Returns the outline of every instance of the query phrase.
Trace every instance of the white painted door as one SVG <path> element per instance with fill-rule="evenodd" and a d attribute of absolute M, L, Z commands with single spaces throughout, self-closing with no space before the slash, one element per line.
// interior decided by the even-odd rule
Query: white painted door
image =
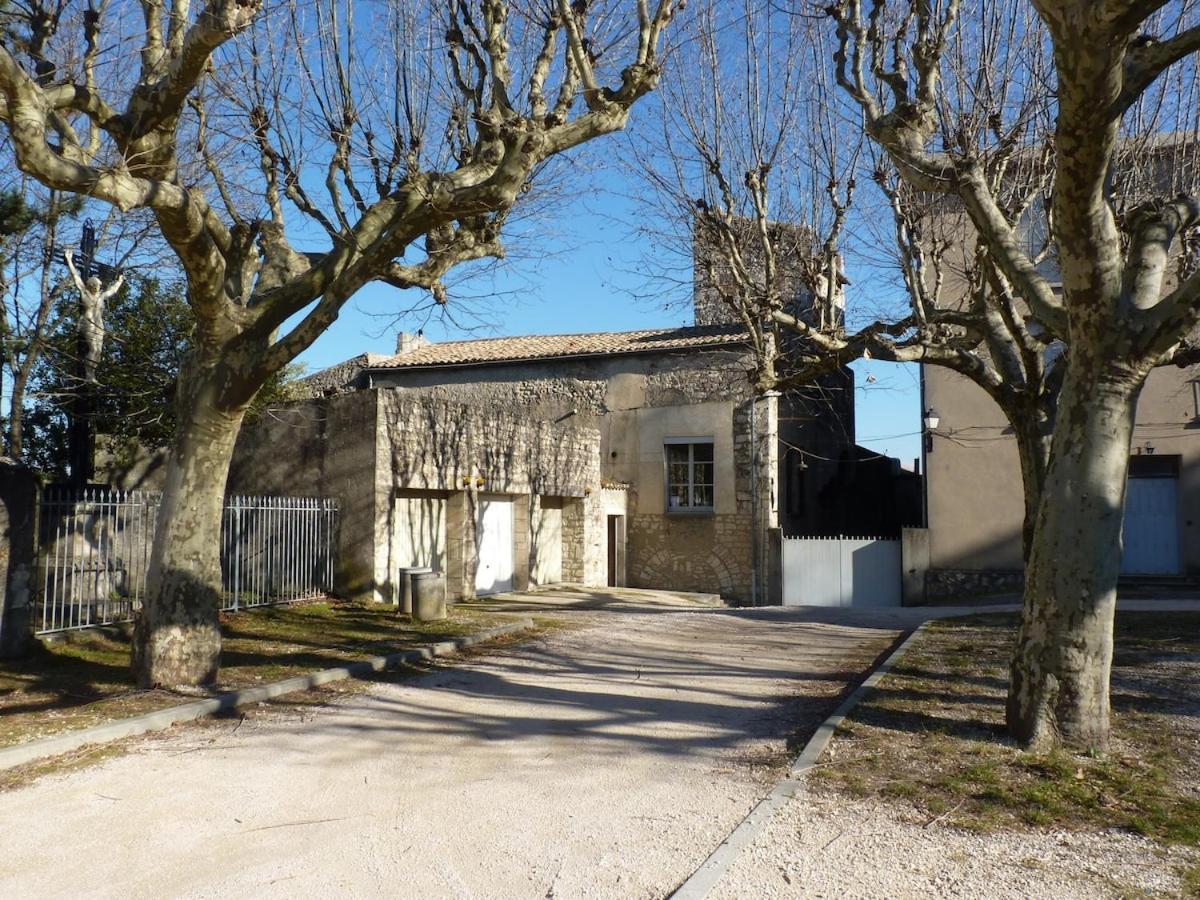
<path fill-rule="evenodd" d="M 534 551 L 533 582 L 538 585 L 556 584 L 562 582 L 562 508 L 543 504 L 537 517 L 533 535 Z"/>
<path fill-rule="evenodd" d="M 514 531 L 513 502 L 505 498 L 481 498 L 479 502 L 479 519 L 477 533 L 478 563 L 475 582 L 476 594 L 481 596 L 512 590 L 514 553 L 513 542 Z"/>
<path fill-rule="evenodd" d="M 1178 481 L 1174 478 L 1143 478 L 1129 478 L 1123 526 L 1123 553 L 1121 563 L 1121 573 L 1131 575 L 1176 575 L 1180 573 L 1178 513 Z"/>

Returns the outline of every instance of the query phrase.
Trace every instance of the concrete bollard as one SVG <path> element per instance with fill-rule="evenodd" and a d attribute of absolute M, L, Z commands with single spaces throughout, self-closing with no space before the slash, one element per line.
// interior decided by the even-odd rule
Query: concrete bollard
<path fill-rule="evenodd" d="M 433 571 L 431 567 L 425 566 L 413 566 L 409 567 L 399 567 L 398 574 L 400 596 L 397 601 L 398 612 L 412 616 L 413 612 L 412 576 L 416 574 L 429 573 Z"/>
<path fill-rule="evenodd" d="M 447 617 L 446 604 L 446 581 L 444 573 L 424 572 L 412 575 L 413 618 L 418 621 L 425 622 L 442 620 Z"/>

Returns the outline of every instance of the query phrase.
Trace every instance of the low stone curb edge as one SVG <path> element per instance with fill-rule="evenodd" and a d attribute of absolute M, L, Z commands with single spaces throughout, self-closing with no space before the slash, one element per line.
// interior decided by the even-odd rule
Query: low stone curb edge
<path fill-rule="evenodd" d="M 815 765 L 829 744 L 837 728 L 870 691 L 885 677 L 927 626 L 926 621 L 909 634 L 834 711 L 816 730 L 790 768 L 787 776 L 777 783 L 767 795 L 754 806 L 746 816 L 693 874 L 670 895 L 668 900 L 703 900 L 742 852 L 765 828 L 776 811 L 795 794 L 802 784 L 802 776 Z"/>

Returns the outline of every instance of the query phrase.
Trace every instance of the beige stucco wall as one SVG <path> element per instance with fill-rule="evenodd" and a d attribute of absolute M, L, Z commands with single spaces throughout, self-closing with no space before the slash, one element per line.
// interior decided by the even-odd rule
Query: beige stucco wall
<path fill-rule="evenodd" d="M 1006 431 L 1008 422 L 995 402 L 973 382 L 943 367 L 925 366 L 925 406 L 934 408 L 941 421 L 932 442 L 932 451 L 926 453 L 928 520 L 930 527 L 930 567 L 953 569 L 1018 569 L 1022 566 L 1020 539 L 1023 503 L 1019 463 L 1015 441 Z"/>
<path fill-rule="evenodd" d="M 934 408 L 941 419 L 933 443 L 933 451 L 926 456 L 931 569 L 1021 569 L 1020 527 L 1023 513 L 1023 498 L 1016 445 L 1000 409 L 983 390 L 965 378 L 941 367 L 924 367 L 926 406 Z M 1200 367 L 1181 369 L 1166 366 L 1151 373 L 1139 401 L 1133 452 L 1144 452 L 1148 440 L 1158 455 L 1176 454 L 1181 457 L 1180 494 L 1180 530 L 1182 559 L 1186 573 L 1200 573 L 1200 456 L 1200 422 L 1192 385 L 1200 376 Z"/>
<path fill-rule="evenodd" d="M 1200 367 L 1163 367 L 1152 372 L 1140 399 L 1134 441 L 1134 452 L 1145 452 L 1148 441 L 1157 455 L 1180 455 L 1179 500 L 1179 516 L 1181 560 L 1186 575 L 1200 574 L 1200 409 L 1196 408 L 1195 384 L 1200 378 Z"/>

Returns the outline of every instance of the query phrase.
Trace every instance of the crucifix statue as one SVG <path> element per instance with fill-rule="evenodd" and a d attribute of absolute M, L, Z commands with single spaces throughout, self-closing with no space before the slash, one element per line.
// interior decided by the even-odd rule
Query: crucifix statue
<path fill-rule="evenodd" d="M 93 422 L 96 411 L 97 375 L 105 338 L 104 316 L 105 306 L 121 289 L 125 280 L 117 269 L 99 262 L 95 258 L 97 243 L 94 227 L 90 220 L 84 223 L 79 250 L 65 249 L 55 251 L 54 258 L 66 265 L 79 292 L 79 315 L 77 329 L 77 369 L 78 385 L 68 409 L 69 426 L 68 434 L 71 483 L 80 489 L 91 481 L 94 471 L 94 445 Z M 104 287 L 104 279 L 110 282 Z"/>
<path fill-rule="evenodd" d="M 104 322 L 104 311 L 106 302 L 117 294 L 123 285 L 124 279 L 121 274 L 107 288 L 103 287 L 99 277 L 94 274 L 84 278 L 78 270 L 74 262 L 74 252 L 68 248 L 64 253 L 64 259 L 80 294 L 80 314 L 77 329 L 82 358 L 81 372 L 84 383 L 94 384 L 102 352 L 105 333 Z"/>

